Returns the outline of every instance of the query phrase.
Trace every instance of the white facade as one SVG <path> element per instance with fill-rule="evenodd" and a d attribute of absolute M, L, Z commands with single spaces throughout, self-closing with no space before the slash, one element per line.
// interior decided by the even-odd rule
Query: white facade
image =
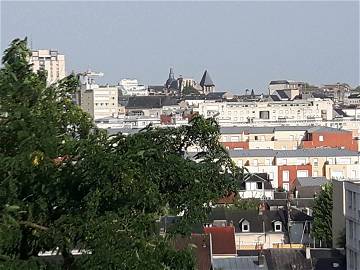
<path fill-rule="evenodd" d="M 353 181 L 347 181 L 344 183 L 345 195 L 345 214 L 346 224 L 345 222 L 346 230 L 346 234 L 347 270 L 360 270 L 360 181 L 355 182 Z"/>
<path fill-rule="evenodd" d="M 333 101 L 327 99 L 323 100 L 319 99 L 309 99 L 307 100 L 279 101 L 249 102 L 213 102 L 199 103 L 197 108 L 194 108 L 194 111 L 205 117 L 215 116 L 221 125 L 224 123 L 252 123 L 256 122 L 287 121 L 321 120 L 333 120 Z"/>
<path fill-rule="evenodd" d="M 264 182 L 260 181 L 258 182 L 254 182 L 250 181 L 252 182 L 246 182 L 245 185 L 245 190 L 240 190 L 239 193 L 239 197 L 242 198 L 246 199 L 250 198 L 267 199 L 274 199 L 274 190 L 272 189 L 265 189 L 264 186 Z"/>
<path fill-rule="evenodd" d="M 119 83 L 119 89 L 121 90 L 123 95 L 136 96 L 146 96 L 148 95 L 148 91 L 145 85 L 140 85 L 136 79 L 122 79 Z"/>
<path fill-rule="evenodd" d="M 47 84 L 49 85 L 57 81 L 62 79 L 66 76 L 65 67 L 65 55 L 61 54 L 56 50 L 37 50 L 32 52 L 32 54 L 30 58 L 30 62 L 32 66 L 33 71 L 36 72 L 41 69 L 47 71 Z"/>

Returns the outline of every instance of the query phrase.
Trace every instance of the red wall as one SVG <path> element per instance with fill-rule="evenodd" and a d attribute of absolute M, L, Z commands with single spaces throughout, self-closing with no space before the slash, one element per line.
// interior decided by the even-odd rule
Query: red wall
<path fill-rule="evenodd" d="M 229 149 L 240 148 L 245 149 L 249 149 L 249 142 L 246 142 L 243 141 L 239 142 L 223 142 L 221 143 L 225 146 L 223 147 L 228 147 Z"/>
<path fill-rule="evenodd" d="M 345 149 L 357 151 L 358 148 L 357 141 L 353 139 L 352 134 L 352 132 L 325 132 L 321 133 L 313 133 L 309 134 L 311 140 L 307 141 L 303 141 L 303 148 L 316 148 L 321 147 L 342 148 L 342 147 Z M 319 141 L 319 136 L 323 136 L 323 141 Z"/>
<path fill-rule="evenodd" d="M 300 170 L 307 170 L 308 172 L 308 176 L 312 176 L 312 166 L 311 164 L 307 164 L 305 165 L 279 165 L 278 168 L 278 183 L 279 187 L 283 187 L 283 171 L 289 171 L 289 190 L 292 190 L 295 186 L 295 181 L 297 177 L 297 171 Z"/>

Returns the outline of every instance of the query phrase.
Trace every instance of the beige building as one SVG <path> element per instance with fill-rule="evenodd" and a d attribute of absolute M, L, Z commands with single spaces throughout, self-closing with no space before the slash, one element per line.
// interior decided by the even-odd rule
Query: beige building
<path fill-rule="evenodd" d="M 94 120 L 101 118 L 110 117 L 108 116 L 117 117 L 119 114 L 119 110 L 121 111 L 122 107 L 119 107 L 118 102 L 118 88 L 113 86 L 99 86 L 95 84 L 81 86 L 80 101 L 80 105 L 83 110 L 88 113 L 92 116 Z"/>
<path fill-rule="evenodd" d="M 61 54 L 56 50 L 36 50 L 32 52 L 30 59 L 30 63 L 32 64 L 33 71 L 36 72 L 41 69 L 47 71 L 47 84 L 49 85 L 57 81 L 62 79 L 66 76 L 65 67 L 65 55 Z"/>

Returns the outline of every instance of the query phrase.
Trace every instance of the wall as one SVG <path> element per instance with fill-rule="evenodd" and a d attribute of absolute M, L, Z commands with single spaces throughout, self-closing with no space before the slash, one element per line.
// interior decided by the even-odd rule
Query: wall
<path fill-rule="evenodd" d="M 303 148 L 314 148 L 323 147 L 342 148 L 357 151 L 358 149 L 358 142 L 352 138 L 352 132 L 348 131 L 350 132 L 320 132 L 312 133 L 308 135 L 310 140 L 305 140 L 302 142 Z M 323 135 L 323 141 L 320 141 L 319 137 Z"/>
<path fill-rule="evenodd" d="M 284 233 L 280 232 L 279 233 L 273 232 L 269 233 L 268 231 L 265 238 L 264 233 L 235 233 L 235 241 L 237 250 L 247 248 L 245 247 L 250 246 L 255 247 L 256 244 L 263 244 L 263 248 L 267 249 L 268 248 L 273 248 L 273 245 L 279 243 L 285 243 L 285 237 Z"/>
<path fill-rule="evenodd" d="M 307 164 L 305 165 L 279 165 L 278 168 L 278 183 L 280 187 L 283 187 L 284 182 L 283 177 L 283 172 L 285 171 L 289 171 L 289 181 L 287 182 L 284 183 L 289 183 L 289 190 L 292 190 L 295 186 L 295 181 L 297 177 L 297 172 L 301 170 L 302 172 L 303 170 L 308 172 L 308 176 L 312 176 L 312 166 L 311 164 Z"/>

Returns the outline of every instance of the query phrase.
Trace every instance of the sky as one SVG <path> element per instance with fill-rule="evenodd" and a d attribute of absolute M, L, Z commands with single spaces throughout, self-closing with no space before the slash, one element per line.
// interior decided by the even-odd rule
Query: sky
<path fill-rule="evenodd" d="M 216 85 L 216 91 L 230 91 L 234 93 L 242 93 L 246 88 L 255 89 L 256 93 L 266 92 L 268 84 L 271 80 L 285 79 L 304 81 L 317 85 L 329 83 L 346 82 L 353 86 L 360 85 L 359 72 L 359 2 L 312 1 L 304 2 L 285 1 L 247 2 L 243 1 L 223 2 L 176 2 L 172 1 L 148 2 L 46 1 L 31 1 L 19 2 L 1 1 L 1 50 L 3 51 L 14 38 L 29 36 L 33 49 L 56 49 L 66 55 L 66 72 L 76 71 L 80 73 L 88 69 L 106 74 L 97 82 L 114 84 L 123 78 L 136 78 L 141 83 L 148 85 L 161 85 L 167 80 L 170 66 L 174 68 L 175 75 L 192 78 L 199 81 L 206 68 Z"/>

